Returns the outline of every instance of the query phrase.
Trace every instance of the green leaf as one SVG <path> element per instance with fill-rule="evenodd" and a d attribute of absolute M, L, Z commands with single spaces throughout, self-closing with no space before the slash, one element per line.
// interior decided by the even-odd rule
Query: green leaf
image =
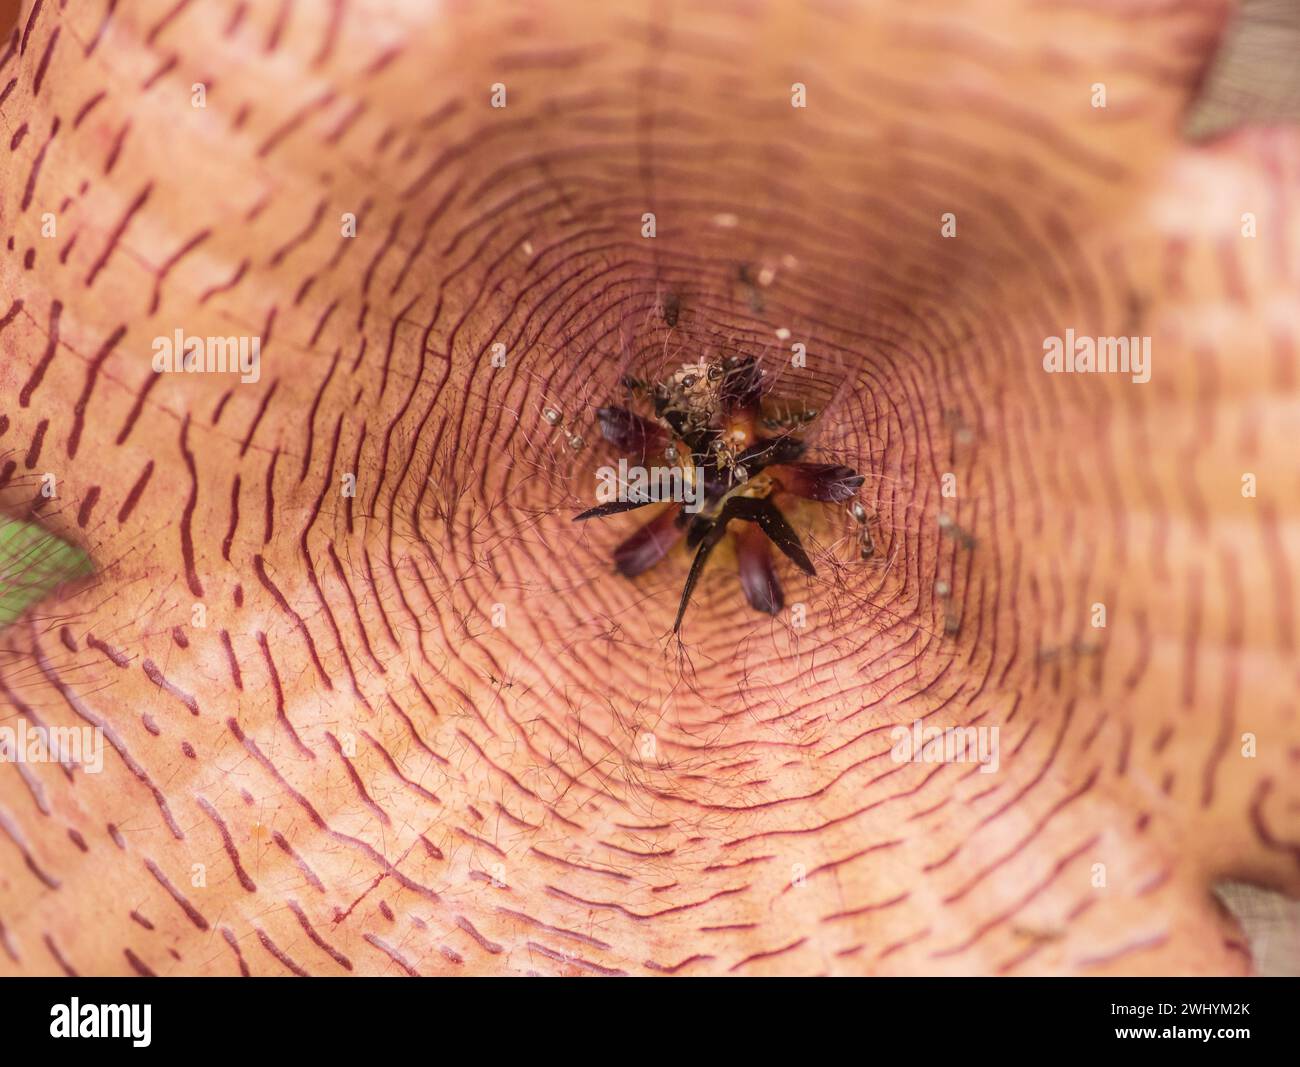
<path fill-rule="evenodd" d="M 65 583 L 93 574 L 93 566 L 89 556 L 82 550 L 63 541 L 34 524 L 17 520 L 0 519 L 0 627 L 7 626 L 19 617 L 30 605 L 40 600 Z"/>

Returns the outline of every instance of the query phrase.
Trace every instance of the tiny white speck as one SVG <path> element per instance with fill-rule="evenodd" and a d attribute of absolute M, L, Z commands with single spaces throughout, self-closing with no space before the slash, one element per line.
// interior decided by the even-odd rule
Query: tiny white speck
<path fill-rule="evenodd" d="M 788 328 L 782 327 L 775 330 L 775 335 L 778 339 L 783 341 L 788 340 L 791 336 L 791 332 Z"/>
<path fill-rule="evenodd" d="M 721 228 L 733 228 L 737 226 L 739 222 L 738 217 L 733 213 L 720 213 L 713 216 L 713 224 Z"/>

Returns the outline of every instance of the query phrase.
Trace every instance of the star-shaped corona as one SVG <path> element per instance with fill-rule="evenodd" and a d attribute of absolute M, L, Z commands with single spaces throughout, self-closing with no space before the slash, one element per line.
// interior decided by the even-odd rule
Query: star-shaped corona
<path fill-rule="evenodd" d="M 614 549 L 614 562 L 620 574 L 632 579 L 660 563 L 680 541 L 694 554 L 681 596 L 673 630 L 678 631 L 707 559 L 730 531 L 734 538 L 741 584 L 751 608 L 775 616 L 785 601 L 769 546 L 774 545 L 805 574 L 817 573 L 799 536 L 779 507 L 783 496 L 790 496 L 828 503 L 841 503 L 856 497 L 865 477 L 841 464 L 803 462 L 807 445 L 796 433 L 816 412 L 774 414 L 765 410 L 767 376 L 754 358 L 729 356 L 721 360 L 686 363 L 664 381 L 650 383 L 626 376 L 623 380 L 631 402 L 648 399 L 653 415 L 646 417 L 625 406 L 604 406 L 597 411 L 604 438 L 638 464 L 658 455 L 682 465 L 682 482 L 694 491 L 697 509 L 644 492 L 600 504 L 575 516 L 575 522 L 659 504 L 664 508 Z"/>

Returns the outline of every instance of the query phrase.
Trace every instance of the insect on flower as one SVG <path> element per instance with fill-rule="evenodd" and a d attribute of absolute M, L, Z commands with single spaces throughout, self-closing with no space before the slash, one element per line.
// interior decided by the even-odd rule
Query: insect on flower
<path fill-rule="evenodd" d="M 623 576 L 634 578 L 658 564 L 680 540 L 694 553 L 674 624 L 676 633 L 708 557 L 730 531 L 735 539 L 740 580 L 748 602 L 757 611 L 775 615 L 783 607 L 783 595 L 768 544 L 772 543 L 803 572 L 813 576 L 815 569 L 795 531 L 777 504 L 783 494 L 832 504 L 854 498 L 865 478 L 844 465 L 802 462 L 807 445 L 793 433 L 811 417 L 808 412 L 778 416 L 764 412 L 765 374 L 752 356 L 684 364 L 665 381 L 652 383 L 625 376 L 623 383 L 631 397 L 649 400 L 653 417 L 645 417 L 624 406 L 603 406 L 597 412 L 604 438 L 639 464 L 656 455 L 681 462 L 687 482 L 701 491 L 702 505 L 693 513 L 679 503 L 667 503 L 659 513 L 614 549 L 614 563 Z M 648 493 L 607 502 L 580 513 L 574 521 L 607 516 L 663 502 Z"/>

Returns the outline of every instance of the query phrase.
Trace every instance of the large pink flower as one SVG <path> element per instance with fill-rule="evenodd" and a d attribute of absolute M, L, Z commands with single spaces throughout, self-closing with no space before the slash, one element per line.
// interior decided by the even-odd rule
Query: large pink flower
<path fill-rule="evenodd" d="M 1179 131 L 1227 18 L 1221 3 L 605 4 L 476 5 L 48 2 L 26 5 L 0 62 L 0 215 L 8 243 L 0 324 L 0 509 L 90 551 L 98 573 L 6 630 L 0 672 L 6 722 L 103 729 L 102 772 L 36 763 L 0 767 L 0 973 L 321 973 L 1244 972 L 1244 937 L 1210 894 L 1224 877 L 1300 889 L 1296 718 L 1299 141 L 1293 127 L 1251 128 L 1193 145 Z M 630 581 L 607 562 L 640 520 L 570 523 L 593 489 L 598 408 L 618 393 L 620 375 L 728 352 L 753 354 L 818 411 L 810 457 L 859 469 L 880 522 L 875 558 L 863 562 L 842 509 L 811 507 L 802 533 L 818 576 L 783 571 L 784 610 L 754 614 L 724 566 L 704 572 L 681 643 L 669 635 L 687 563 L 679 554 Z M 1070 338 L 1150 340 L 1145 371 L 1048 373 L 1044 353 Z M 214 369 L 227 336 L 260 345 L 256 373 Z M 961 728 L 987 759 L 922 747 L 926 728 Z M 210 371 L 163 369 L 178 334 Z"/>

